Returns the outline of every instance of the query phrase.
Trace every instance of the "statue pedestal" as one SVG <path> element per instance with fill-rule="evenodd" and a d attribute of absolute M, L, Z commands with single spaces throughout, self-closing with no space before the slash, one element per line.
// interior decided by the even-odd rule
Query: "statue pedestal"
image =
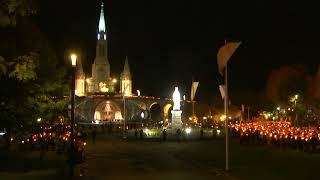
<path fill-rule="evenodd" d="M 172 119 L 171 128 L 174 129 L 180 129 L 181 131 L 182 127 L 182 123 L 181 118 L 182 111 L 180 110 L 173 110 L 171 111 L 172 115 Z"/>

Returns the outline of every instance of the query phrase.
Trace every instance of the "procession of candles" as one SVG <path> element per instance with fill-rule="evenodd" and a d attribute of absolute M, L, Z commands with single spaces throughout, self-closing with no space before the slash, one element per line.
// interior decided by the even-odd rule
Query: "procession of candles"
<path fill-rule="evenodd" d="M 240 140 L 244 140 L 253 139 L 259 142 L 265 142 L 280 143 L 286 145 L 291 145 L 294 143 L 304 146 L 307 145 L 312 145 L 314 149 L 316 145 L 320 145 L 320 134 L 319 127 L 293 127 L 290 122 L 282 121 L 273 122 L 267 121 L 257 121 L 253 122 L 249 122 L 239 123 L 239 122 L 228 124 L 231 129 L 233 136 L 240 137 Z"/>

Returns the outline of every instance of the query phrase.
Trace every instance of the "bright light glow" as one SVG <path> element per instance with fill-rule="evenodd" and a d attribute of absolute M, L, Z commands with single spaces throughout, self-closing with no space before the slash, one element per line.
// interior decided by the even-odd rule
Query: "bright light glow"
<path fill-rule="evenodd" d="M 104 92 L 109 92 L 109 88 L 105 87 L 102 87 L 101 89 L 100 87 L 100 91 L 106 93 Z"/>
<path fill-rule="evenodd" d="M 71 54 L 70 58 L 71 57 L 72 66 L 75 67 L 76 65 L 77 55 L 75 54 Z"/>
<path fill-rule="evenodd" d="M 140 96 L 140 90 L 137 90 L 137 95 Z"/>
<path fill-rule="evenodd" d="M 145 130 L 144 128 L 144 132 L 148 137 L 150 130 L 146 128 Z"/>
<path fill-rule="evenodd" d="M 280 107 L 277 107 L 277 110 L 280 111 Z"/>
<path fill-rule="evenodd" d="M 186 100 L 186 96 L 184 95 L 183 94 L 183 99 Z"/>
<path fill-rule="evenodd" d="M 218 129 L 217 131 L 217 135 L 220 135 L 221 131 L 221 130 Z"/>
<path fill-rule="evenodd" d="M 189 120 L 192 120 L 192 117 L 189 117 Z"/>
<path fill-rule="evenodd" d="M 206 120 L 208 118 L 205 116 L 204 115 L 203 120 Z"/>
<path fill-rule="evenodd" d="M 231 119 L 231 116 L 227 117 L 230 119 Z"/>
<path fill-rule="evenodd" d="M 100 91 L 106 93 L 104 92 L 109 92 L 109 88 L 107 87 L 105 86 L 107 86 L 106 83 L 102 82 L 99 83 Z"/>
<path fill-rule="evenodd" d="M 41 122 L 41 120 L 43 119 L 39 118 L 38 117 L 37 122 Z"/>
<path fill-rule="evenodd" d="M 223 115 L 221 116 L 220 117 L 220 121 L 223 121 L 227 118 L 225 117 L 227 116 Z"/>
<path fill-rule="evenodd" d="M 0 134 L 2 137 L 5 133 L 6 132 L 0 132 Z"/>
<path fill-rule="evenodd" d="M 143 113 L 142 111 L 140 115 L 142 119 L 145 117 L 144 111 Z"/>
<path fill-rule="evenodd" d="M 87 143 L 85 142 L 83 144 L 85 147 Z"/>
<path fill-rule="evenodd" d="M 297 93 L 295 96 L 295 99 L 299 99 L 297 98 L 299 97 Z"/>
<path fill-rule="evenodd" d="M 186 128 L 185 131 L 188 135 L 189 134 L 191 133 L 191 128 Z"/>
<path fill-rule="evenodd" d="M 122 116 L 121 112 L 119 111 L 118 110 L 115 114 L 115 118 L 116 120 L 120 120 L 123 119 Z"/>
<path fill-rule="evenodd" d="M 112 82 L 115 83 L 117 82 L 117 79 L 115 78 L 113 78 Z"/>
<path fill-rule="evenodd" d="M 102 2 L 101 7 L 101 9 L 99 23 L 99 32 L 105 32 L 105 24 L 104 13 L 103 8 L 104 6 Z"/>
<path fill-rule="evenodd" d="M 98 111 L 96 111 L 94 116 L 94 120 L 100 120 L 101 119 L 100 112 Z"/>
<path fill-rule="evenodd" d="M 88 79 L 87 77 L 86 82 L 89 83 L 90 81 L 89 77 Z"/>
<path fill-rule="evenodd" d="M 173 101 L 174 103 L 173 110 L 180 110 L 180 93 L 177 86 L 176 88 L 175 86 L 175 90 L 173 94 Z"/>

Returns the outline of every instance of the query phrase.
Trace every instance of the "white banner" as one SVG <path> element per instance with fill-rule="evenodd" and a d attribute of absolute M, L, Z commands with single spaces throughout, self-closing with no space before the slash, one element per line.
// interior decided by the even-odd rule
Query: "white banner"
<path fill-rule="evenodd" d="M 226 65 L 228 61 L 232 55 L 240 45 L 242 43 L 240 42 L 230 42 L 228 43 L 227 43 L 219 49 L 217 56 L 217 58 L 218 68 L 221 75 L 223 75 L 223 70 Z"/>
<path fill-rule="evenodd" d="M 219 85 L 219 89 L 223 100 L 225 97 L 225 86 L 223 85 Z"/>
<path fill-rule="evenodd" d="M 199 82 L 192 82 L 191 91 L 191 101 L 193 101 L 195 96 L 196 91 L 199 84 Z"/>

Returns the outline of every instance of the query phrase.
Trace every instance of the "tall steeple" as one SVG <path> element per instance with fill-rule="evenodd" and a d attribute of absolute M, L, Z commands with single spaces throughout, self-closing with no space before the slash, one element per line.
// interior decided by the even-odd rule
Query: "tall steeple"
<path fill-rule="evenodd" d="M 76 67 L 76 71 L 75 88 L 75 92 L 76 90 L 75 94 L 78 96 L 84 96 L 85 94 L 85 75 L 83 71 L 82 64 L 82 60 L 81 56 L 80 56 L 77 61 L 78 62 Z"/>
<path fill-rule="evenodd" d="M 128 57 L 127 55 L 126 57 L 123 71 L 121 75 L 124 79 L 131 79 L 130 66 L 129 68 Z"/>
<path fill-rule="evenodd" d="M 82 65 L 82 61 L 81 56 L 80 59 L 79 57 L 77 61 L 76 72 L 76 78 L 80 77 L 85 76 L 84 73 Z"/>
<path fill-rule="evenodd" d="M 101 4 L 101 8 L 99 20 L 98 31 L 98 37 L 96 47 L 96 56 L 92 65 L 92 82 L 90 88 L 91 91 L 98 92 L 100 91 L 99 84 L 100 83 L 105 83 L 109 81 L 110 77 L 110 65 L 108 60 L 107 43 L 107 33 L 105 20 L 104 15 L 104 9 L 103 11 L 104 6 L 102 2 Z"/>
<path fill-rule="evenodd" d="M 104 6 L 102 1 L 101 6 L 101 8 L 99 21 L 98 32 L 98 40 L 102 39 L 102 37 L 105 41 L 106 39 L 106 30 L 105 21 L 103 8 Z"/>
<path fill-rule="evenodd" d="M 131 96 L 132 94 L 132 83 L 130 69 L 128 61 L 128 57 L 126 57 L 123 71 L 121 74 L 120 81 L 121 79 L 120 87 L 121 93 L 126 96 Z"/>

